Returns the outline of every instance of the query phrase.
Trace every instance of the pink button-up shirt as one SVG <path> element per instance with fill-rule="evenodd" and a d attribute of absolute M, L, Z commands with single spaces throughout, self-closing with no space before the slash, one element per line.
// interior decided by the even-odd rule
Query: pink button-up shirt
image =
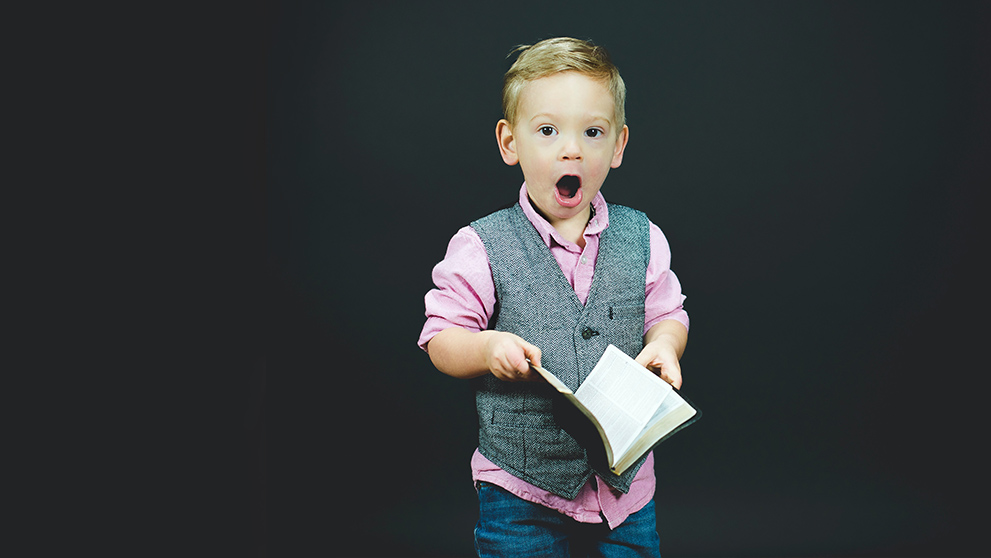
<path fill-rule="evenodd" d="M 471 227 L 463 227 L 450 241 L 444 260 L 435 266 L 432 275 L 435 287 L 425 295 L 426 319 L 418 344 L 425 350 L 430 339 L 439 332 L 450 327 L 458 327 L 475 332 L 487 329 L 496 301 L 495 289 L 484 244 Z M 637 474 L 627 495 L 616 491 L 593 475 L 573 500 L 566 499 L 527 483 L 496 466 L 476 449 L 471 461 L 473 480 L 493 483 L 526 500 L 552 508 L 580 522 L 601 523 L 604 519 L 613 529 L 652 499 L 655 485 L 652 453 Z M 591 202 L 595 213 L 584 231 L 584 249 L 562 237 L 530 204 L 525 183 L 520 189 L 519 204 L 544 241 L 583 304 L 587 301 L 591 287 L 601 232 L 608 227 L 608 207 L 600 191 Z M 646 273 L 645 332 L 662 320 L 675 320 L 689 328 L 688 314 L 683 309 L 684 296 L 677 278 L 670 268 L 671 251 L 666 239 L 658 227 L 650 223 L 650 244 L 651 256 Z"/>

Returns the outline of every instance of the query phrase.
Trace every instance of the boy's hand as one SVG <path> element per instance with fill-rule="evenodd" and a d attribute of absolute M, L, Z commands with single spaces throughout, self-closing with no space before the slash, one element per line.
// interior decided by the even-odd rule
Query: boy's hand
<path fill-rule="evenodd" d="M 653 372 L 676 388 L 680 389 L 682 382 L 680 364 L 675 346 L 663 339 L 658 339 L 646 345 L 635 360 Z"/>
<path fill-rule="evenodd" d="M 530 367 L 531 362 L 539 366 L 541 353 L 540 349 L 513 334 L 505 332 L 493 332 L 485 347 L 485 357 L 486 365 L 493 375 L 504 381 L 531 381 L 542 380 L 541 376 Z"/>

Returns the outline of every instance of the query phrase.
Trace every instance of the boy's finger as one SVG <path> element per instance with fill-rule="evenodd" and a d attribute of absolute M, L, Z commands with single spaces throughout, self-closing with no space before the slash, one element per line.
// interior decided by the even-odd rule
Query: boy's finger
<path fill-rule="evenodd" d="M 513 358 L 508 364 L 509 367 L 514 375 L 519 376 L 525 373 L 529 368 L 529 364 L 526 358 L 525 352 L 518 355 L 518 358 Z"/>
<path fill-rule="evenodd" d="M 535 365 L 540 366 L 540 362 L 541 352 L 539 348 L 532 344 L 526 343 L 524 346 L 524 348 L 528 362 L 529 360 L 528 367 L 530 362 Z"/>
<path fill-rule="evenodd" d="M 635 359 L 635 362 L 646 368 L 655 368 L 651 366 L 659 363 L 654 362 L 657 357 L 657 355 L 650 351 L 645 348 Z"/>
<path fill-rule="evenodd" d="M 633 360 L 642 366 L 646 367 L 651 357 L 644 353 L 646 352 L 642 352 Z"/>
<path fill-rule="evenodd" d="M 669 370 L 665 370 L 660 372 L 660 377 L 677 389 L 681 389 L 682 382 L 680 374 L 673 372 Z"/>

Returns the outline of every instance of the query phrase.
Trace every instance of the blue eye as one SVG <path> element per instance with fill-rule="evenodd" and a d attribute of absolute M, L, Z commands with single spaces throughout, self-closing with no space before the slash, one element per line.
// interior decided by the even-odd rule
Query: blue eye
<path fill-rule="evenodd" d="M 553 135 L 555 131 L 553 127 L 549 126 L 542 126 L 539 130 L 540 134 L 544 136 L 549 136 Z"/>

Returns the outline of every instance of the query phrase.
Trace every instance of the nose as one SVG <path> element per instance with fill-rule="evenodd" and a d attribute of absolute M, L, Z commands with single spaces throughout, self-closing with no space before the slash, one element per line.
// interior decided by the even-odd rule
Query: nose
<path fill-rule="evenodd" d="M 561 160 L 569 160 L 573 161 L 582 159 L 582 155 L 580 143 L 574 136 L 568 136 L 565 140 L 562 145 L 560 156 Z"/>

